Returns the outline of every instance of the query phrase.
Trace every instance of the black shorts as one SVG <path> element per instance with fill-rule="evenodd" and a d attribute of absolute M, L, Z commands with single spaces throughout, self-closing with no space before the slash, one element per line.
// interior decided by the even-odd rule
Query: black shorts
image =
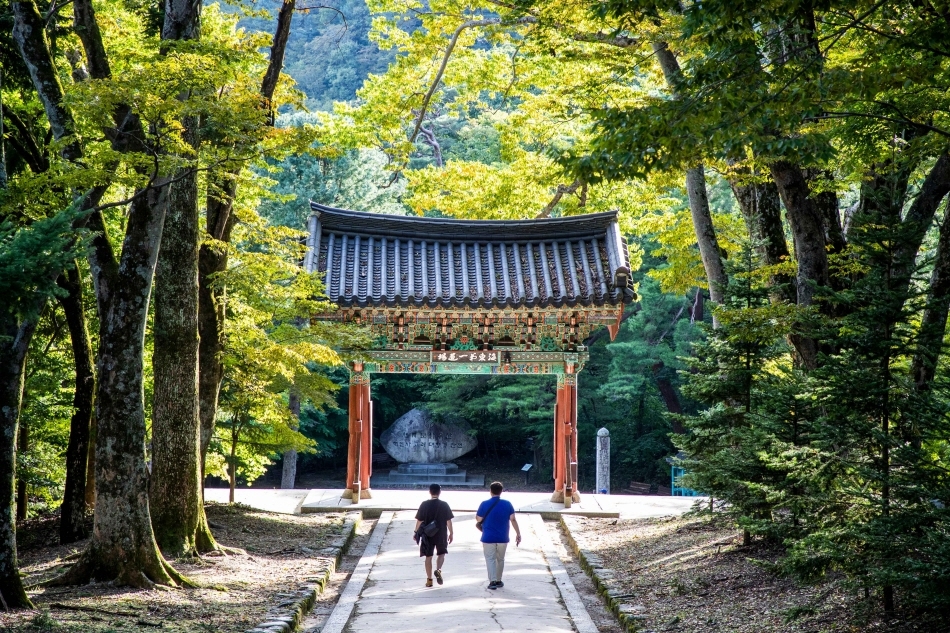
<path fill-rule="evenodd" d="M 447 541 L 447 537 L 438 538 L 434 539 L 420 539 L 420 557 L 431 557 L 435 552 L 439 555 L 443 555 L 447 553 L 448 542 Z"/>

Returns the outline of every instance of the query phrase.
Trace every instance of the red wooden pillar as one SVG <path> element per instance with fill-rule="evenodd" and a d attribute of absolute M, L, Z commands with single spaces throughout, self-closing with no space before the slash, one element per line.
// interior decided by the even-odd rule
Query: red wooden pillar
<path fill-rule="evenodd" d="M 557 388 L 554 414 L 553 463 L 554 492 L 550 501 L 557 503 L 563 503 L 564 499 L 565 469 L 565 440 L 563 414 L 566 407 L 564 400 L 564 374 L 557 374 Z"/>
<path fill-rule="evenodd" d="M 572 502 L 580 502 L 580 497 L 577 491 L 577 435 L 576 431 L 577 421 L 577 381 L 573 363 L 565 366 L 568 373 L 558 375 L 557 396 L 555 406 L 553 475 L 555 488 L 551 498 L 551 502 L 564 503 L 566 508 L 571 507 Z"/>
<path fill-rule="evenodd" d="M 369 480 L 372 457 L 372 431 L 369 374 L 363 371 L 363 364 L 356 362 L 351 369 L 349 395 L 349 438 L 346 483 L 346 488 L 343 493 L 343 498 L 350 498 L 354 504 L 358 504 L 360 498 L 370 498 Z"/>
<path fill-rule="evenodd" d="M 566 452 L 565 459 L 565 481 L 564 504 L 565 508 L 571 507 L 572 502 L 580 502 L 580 496 L 577 490 L 577 459 L 578 451 L 577 416 L 577 375 L 573 373 L 566 373 L 565 377 L 564 398 L 566 409 L 564 415 L 565 441 Z M 573 366 L 568 366 L 569 370 L 573 371 Z"/>
<path fill-rule="evenodd" d="M 361 442 L 360 481 L 362 498 L 371 498 L 370 478 L 372 471 L 372 457 L 373 451 L 372 442 L 373 438 L 372 405 L 370 390 L 370 375 L 366 372 L 365 379 L 361 386 L 361 405 L 362 419 Z"/>

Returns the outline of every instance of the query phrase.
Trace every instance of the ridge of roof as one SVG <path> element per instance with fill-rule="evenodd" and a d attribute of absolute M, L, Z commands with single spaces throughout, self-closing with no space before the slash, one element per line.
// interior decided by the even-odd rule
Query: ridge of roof
<path fill-rule="evenodd" d="M 611 211 L 573 216 L 523 220 L 472 220 L 452 218 L 432 218 L 420 216 L 398 216 L 341 209 L 310 201 L 311 211 L 318 217 L 323 230 L 376 236 L 403 237 L 418 239 L 449 240 L 533 241 L 571 238 L 575 239 L 604 234 L 608 227 L 617 222 L 617 211 Z"/>

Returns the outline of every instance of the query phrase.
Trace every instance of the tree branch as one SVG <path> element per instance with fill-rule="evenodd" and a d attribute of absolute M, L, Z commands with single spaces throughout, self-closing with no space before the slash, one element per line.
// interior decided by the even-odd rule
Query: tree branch
<path fill-rule="evenodd" d="M 488 26 L 527 24 L 537 23 L 538 19 L 533 16 L 525 16 L 511 21 L 505 21 L 500 18 L 494 18 L 468 21 L 458 26 L 452 35 L 444 54 L 438 70 L 432 83 L 424 96 L 413 130 L 409 138 L 410 143 L 414 142 L 420 131 L 426 112 L 431 101 L 440 84 L 450 58 L 460 36 L 465 29 Z"/>
<path fill-rule="evenodd" d="M 6 107 L 3 112 L 4 116 L 9 120 L 19 133 L 23 143 L 22 150 L 20 148 L 16 149 L 23 154 L 25 160 L 36 173 L 42 172 L 49 168 L 49 163 L 45 154 L 40 148 L 33 134 L 23 121 L 13 112 Z M 20 139 L 16 139 L 12 136 L 6 137 L 13 143 L 19 145 Z"/>
<path fill-rule="evenodd" d="M 268 106 L 272 110 L 271 104 L 282 67 L 291 25 L 296 0 L 284 0 L 279 12 L 271 49 L 271 58 L 262 81 L 261 94 Z"/>
<path fill-rule="evenodd" d="M 548 218 L 553 210 L 561 200 L 564 194 L 571 194 L 576 193 L 577 189 L 585 185 L 584 181 L 578 177 L 571 185 L 558 185 L 554 196 L 550 202 L 535 216 L 538 219 Z"/>

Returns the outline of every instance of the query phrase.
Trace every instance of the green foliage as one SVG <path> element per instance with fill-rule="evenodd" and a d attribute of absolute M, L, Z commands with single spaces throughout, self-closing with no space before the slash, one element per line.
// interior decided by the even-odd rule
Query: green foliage
<path fill-rule="evenodd" d="M 56 279 L 61 271 L 70 266 L 77 256 L 82 257 L 86 243 L 72 225 L 82 216 L 78 202 L 65 211 L 35 221 L 25 226 L 16 226 L 9 218 L 0 223 L 0 295 L 5 298 L 1 309 L 9 315 L 19 318 L 36 318 L 38 309 L 42 304 L 40 300 L 57 296 L 63 292 L 56 284 Z"/>
<path fill-rule="evenodd" d="M 939 557 L 946 554 L 945 536 L 950 525 L 950 481 L 947 477 L 947 383 L 942 379 L 927 392 L 920 392 L 906 375 L 918 306 L 887 278 L 886 258 L 876 246 L 893 239 L 893 230 L 877 223 L 854 231 L 851 255 L 863 262 L 865 272 L 834 297 L 842 316 L 825 322 L 827 354 L 819 368 L 807 373 L 792 367 L 784 338 L 797 318 L 788 306 L 768 302 L 767 289 L 759 285 L 750 247 L 739 266 L 734 261 L 727 300 L 717 312 L 722 326 L 697 347 L 685 392 L 710 406 L 686 421 L 691 433 L 677 442 L 686 453 L 686 484 L 728 502 L 727 510 L 751 533 L 786 543 L 789 551 L 781 567 L 801 578 L 814 581 L 834 569 L 843 572 L 857 587 L 902 587 L 908 600 L 932 607 L 948 604 L 948 570 Z"/>
<path fill-rule="evenodd" d="M 27 508 L 30 515 L 57 507 L 62 494 L 65 475 L 65 455 L 68 442 L 70 421 L 73 411 L 72 401 L 73 387 L 70 380 L 73 369 L 73 362 L 69 337 L 63 315 L 56 303 L 50 303 L 41 319 L 31 344 L 20 422 L 20 437 L 27 439 L 25 447 L 21 442 L 17 456 L 17 480 L 26 483 L 29 502 Z"/>
<path fill-rule="evenodd" d="M 405 192 L 405 183 L 397 183 L 390 187 L 385 187 L 390 176 L 385 170 L 385 156 L 376 150 L 350 150 L 335 158 L 328 158 L 308 153 L 289 156 L 268 166 L 269 176 L 273 181 L 269 191 L 274 197 L 263 202 L 257 211 L 271 223 L 298 229 L 306 226 L 306 220 L 310 213 L 308 199 L 331 206 L 379 213 L 402 214 L 406 211 L 400 199 Z M 305 125 L 309 117 L 288 117 L 283 122 L 293 125 Z"/>
<path fill-rule="evenodd" d="M 229 296 L 223 378 L 214 451 L 223 457 L 213 460 L 214 467 L 234 467 L 249 484 L 263 473 L 272 456 L 289 449 L 305 452 L 314 450 L 315 442 L 295 429 L 297 422 L 288 407 L 286 393 L 292 390 L 313 408 L 336 404 L 331 395 L 338 385 L 313 365 L 337 365 L 342 362 L 332 347 L 359 348 L 364 342 L 359 333 L 351 329 L 310 321 L 310 315 L 329 310 L 329 305 L 315 300 L 324 293 L 318 276 L 304 272 L 298 265 L 301 255 L 300 233 L 283 227 L 266 225 L 263 220 L 247 221 L 238 227 L 231 268 L 217 281 L 227 285 Z"/>
<path fill-rule="evenodd" d="M 708 339 L 694 346 L 694 356 L 686 361 L 691 373 L 683 392 L 709 407 L 684 420 L 690 433 L 678 439 L 678 445 L 689 455 L 684 464 L 688 471 L 684 484 L 714 497 L 729 500 L 729 510 L 745 528 L 769 514 L 771 507 L 765 485 L 769 483 L 780 485 L 784 478 L 784 472 L 772 473 L 762 462 L 761 453 L 770 439 L 796 440 L 795 419 L 799 414 L 793 398 L 782 398 L 781 380 L 794 373 L 787 363 L 788 350 L 783 339 L 791 314 L 787 305 L 769 303 L 767 287 L 756 279 L 753 246 L 747 243 L 741 257 L 730 261 L 730 278 L 723 304 L 715 310 L 720 323 L 719 329 L 710 331 Z M 764 414 L 774 405 L 779 413 L 784 403 L 787 414 L 776 419 Z"/>

